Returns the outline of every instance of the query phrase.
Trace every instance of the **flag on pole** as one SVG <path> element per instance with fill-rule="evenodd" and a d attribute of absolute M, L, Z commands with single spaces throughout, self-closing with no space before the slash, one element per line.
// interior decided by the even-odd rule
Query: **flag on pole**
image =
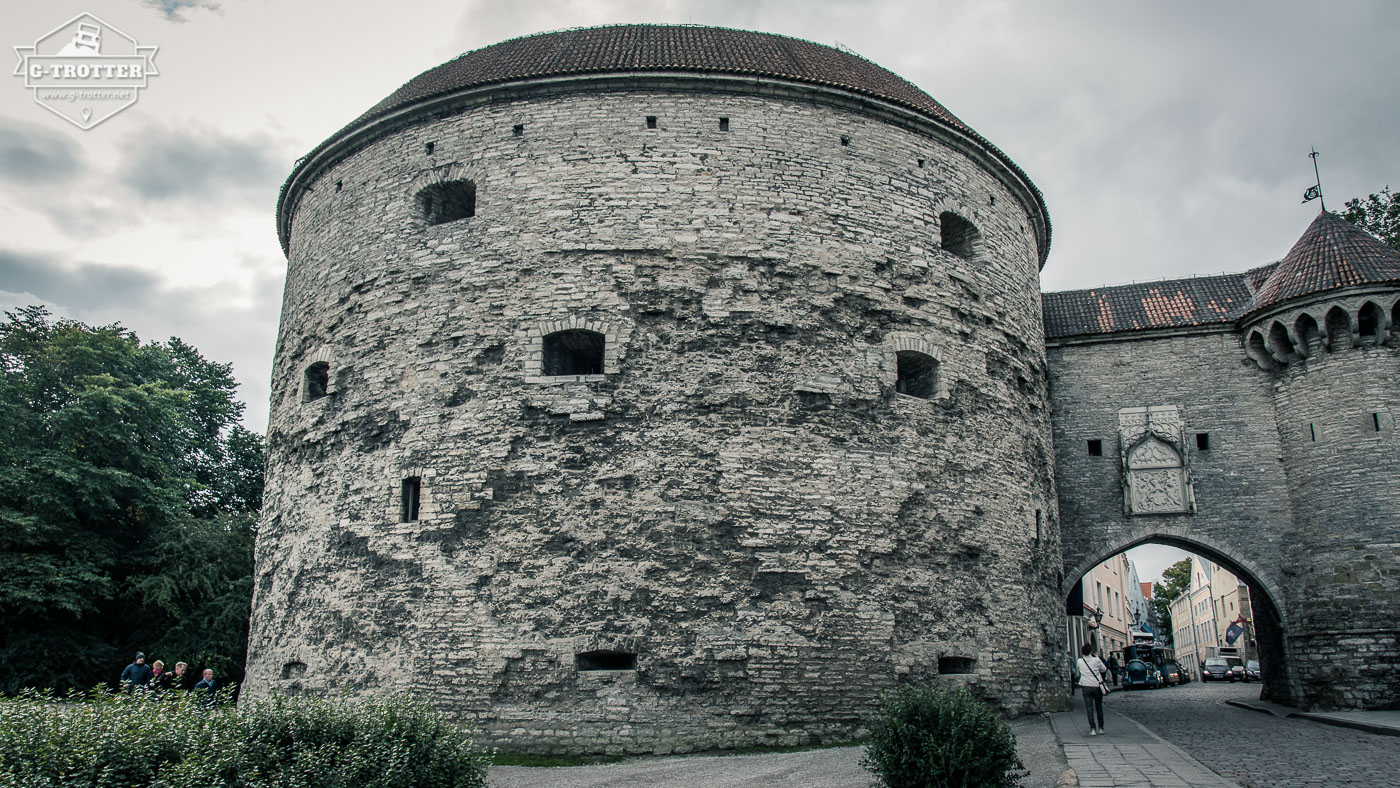
<path fill-rule="evenodd" d="M 1305 191 L 1302 202 L 1305 203 L 1314 199 L 1317 199 L 1321 197 L 1320 187 L 1315 185 L 1307 188 Z"/>
<path fill-rule="evenodd" d="M 1244 629 L 1240 622 L 1238 621 L 1229 626 L 1226 631 L 1225 638 L 1227 645 L 1233 645 L 1240 637 L 1243 633 Z"/>

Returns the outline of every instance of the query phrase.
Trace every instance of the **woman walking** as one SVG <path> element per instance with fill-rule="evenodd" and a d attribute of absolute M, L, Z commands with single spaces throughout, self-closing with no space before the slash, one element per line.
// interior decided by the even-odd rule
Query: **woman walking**
<path fill-rule="evenodd" d="M 1106 690 L 1105 676 L 1108 668 L 1094 653 L 1093 644 L 1087 643 L 1081 647 L 1081 655 L 1076 666 L 1079 673 L 1079 682 L 1085 705 L 1091 736 L 1102 734 L 1104 726 L 1103 705 L 1103 697 Z"/>

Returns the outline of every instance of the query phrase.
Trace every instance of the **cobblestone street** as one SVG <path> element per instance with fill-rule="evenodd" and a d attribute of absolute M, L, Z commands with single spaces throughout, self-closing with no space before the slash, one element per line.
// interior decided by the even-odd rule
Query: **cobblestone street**
<path fill-rule="evenodd" d="M 1302 786 L 1395 786 L 1400 769 L 1400 742 L 1396 738 L 1257 712 L 1226 705 L 1225 700 L 1256 701 L 1260 688 L 1259 684 L 1196 683 L 1159 690 L 1112 693 L 1106 701 L 1106 710 L 1125 716 L 1183 750 L 1220 775 L 1247 788 L 1266 788 Z"/>

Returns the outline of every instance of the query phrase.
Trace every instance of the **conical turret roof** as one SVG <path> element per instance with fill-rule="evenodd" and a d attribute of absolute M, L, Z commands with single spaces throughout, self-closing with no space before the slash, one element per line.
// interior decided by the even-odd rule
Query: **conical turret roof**
<path fill-rule="evenodd" d="M 1255 313 L 1295 298 L 1361 285 L 1400 282 L 1400 253 L 1334 213 L 1322 211 L 1255 292 L 1249 312 Z"/>

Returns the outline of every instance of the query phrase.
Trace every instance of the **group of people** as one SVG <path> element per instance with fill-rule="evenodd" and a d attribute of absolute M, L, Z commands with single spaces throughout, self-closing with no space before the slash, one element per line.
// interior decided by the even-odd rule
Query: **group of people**
<path fill-rule="evenodd" d="M 164 663 L 159 659 L 147 666 L 144 653 L 137 652 L 132 663 L 123 670 L 120 680 L 122 689 L 126 691 L 146 690 L 150 691 L 169 690 L 189 690 L 200 691 L 211 696 L 216 688 L 213 669 L 204 669 L 202 679 L 195 683 L 191 683 L 191 677 L 187 675 L 187 663 L 176 661 L 173 672 L 166 671 Z"/>

